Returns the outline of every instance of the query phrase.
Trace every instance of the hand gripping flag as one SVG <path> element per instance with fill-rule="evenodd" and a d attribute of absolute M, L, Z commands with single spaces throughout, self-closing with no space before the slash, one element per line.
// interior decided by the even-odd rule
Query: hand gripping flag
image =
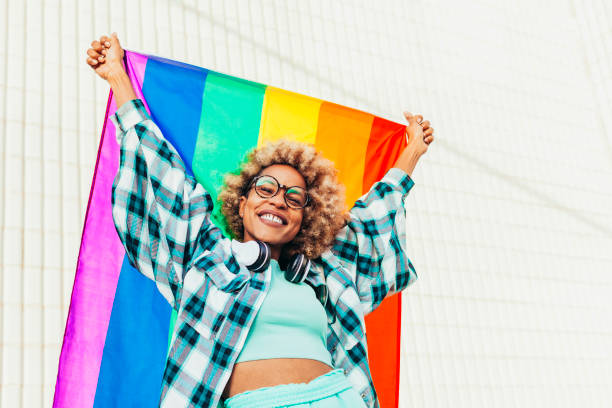
<path fill-rule="evenodd" d="M 288 137 L 312 144 L 337 166 L 340 180 L 346 185 L 347 209 L 376 182 L 393 164 L 405 146 L 405 126 L 347 107 L 178 62 L 126 51 L 126 67 L 137 95 L 144 101 L 153 119 L 181 156 L 187 168 L 215 199 L 225 173 L 236 170 L 247 151 L 265 142 Z M 111 186 L 119 165 L 119 147 L 116 142 L 114 126 L 109 118 L 117 109 L 112 93 L 109 97 L 82 237 L 75 279 L 59 365 L 53 407 L 130 406 L 157 406 L 173 321 L 172 309 L 157 290 L 155 284 L 140 274 L 130 265 L 114 227 L 111 211 Z M 366 317 L 371 372 L 382 407 L 398 407 L 401 296 L 395 295 L 385 300 L 377 310 Z M 219 212 L 212 217 L 219 226 Z"/>

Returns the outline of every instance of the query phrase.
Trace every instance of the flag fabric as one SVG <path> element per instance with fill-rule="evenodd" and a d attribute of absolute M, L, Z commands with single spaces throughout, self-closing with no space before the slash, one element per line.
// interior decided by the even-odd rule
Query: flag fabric
<path fill-rule="evenodd" d="M 393 164 L 405 146 L 405 126 L 358 110 L 171 60 L 126 51 L 126 67 L 136 93 L 144 102 L 152 117 L 168 141 L 174 145 L 185 163 L 187 171 L 216 199 L 225 174 L 236 170 L 248 151 L 266 142 L 284 138 L 311 143 L 337 166 L 340 180 L 346 187 L 347 209 L 379 179 Z M 117 109 L 111 92 L 109 97 L 85 221 L 71 301 L 60 359 L 53 407 L 157 406 L 169 343 L 175 316 L 171 308 L 152 282 L 131 266 L 115 230 L 111 212 L 111 186 L 119 165 L 119 149 L 110 117 Z M 397 407 L 399 388 L 399 361 L 401 296 L 395 295 L 385 300 L 377 310 L 366 317 L 370 368 L 381 406 L 386 408 Z M 223 225 L 220 213 L 216 208 L 212 219 L 219 227 Z"/>

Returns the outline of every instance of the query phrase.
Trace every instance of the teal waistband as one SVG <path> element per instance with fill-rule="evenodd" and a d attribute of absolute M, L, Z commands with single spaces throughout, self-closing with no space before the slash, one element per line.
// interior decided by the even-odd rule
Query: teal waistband
<path fill-rule="evenodd" d="M 283 384 L 271 387 L 265 387 L 254 390 L 248 391 L 235 395 L 224 402 L 224 408 L 267 408 L 273 406 L 284 406 L 302 403 L 306 403 L 324 399 L 352 388 L 351 384 L 345 376 L 342 369 L 336 369 L 318 377 L 308 383 L 290 384 Z M 354 390 L 352 394 L 356 394 L 358 402 L 362 402 Z M 361 405 L 354 405 L 358 407 Z"/>

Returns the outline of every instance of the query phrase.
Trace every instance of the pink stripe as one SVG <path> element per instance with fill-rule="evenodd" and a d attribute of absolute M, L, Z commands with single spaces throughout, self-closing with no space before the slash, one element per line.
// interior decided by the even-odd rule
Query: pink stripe
<path fill-rule="evenodd" d="M 148 57 L 147 56 L 129 51 L 126 51 L 127 69 L 133 84 L 135 85 L 137 96 L 144 101 L 142 93 L 142 86 L 144 79 L 144 75 L 147 61 Z"/>
<path fill-rule="evenodd" d="M 96 168 L 88 205 L 70 306 L 59 364 L 57 381 L 55 390 L 54 407 L 89 407 L 93 406 L 104 346 L 118 280 L 125 252 L 116 232 L 112 218 L 111 195 L 112 184 L 118 168 L 119 158 L 119 149 L 115 136 L 115 128 L 108 115 L 115 112 L 116 106 L 111 92 L 107 106 L 106 118 L 97 160 Z M 142 98 L 141 90 L 147 57 L 130 52 L 126 52 L 128 71 L 137 95 Z"/>

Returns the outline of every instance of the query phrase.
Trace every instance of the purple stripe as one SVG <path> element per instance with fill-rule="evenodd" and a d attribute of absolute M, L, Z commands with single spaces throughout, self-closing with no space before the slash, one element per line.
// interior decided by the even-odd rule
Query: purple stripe
<path fill-rule="evenodd" d="M 112 218 L 111 193 L 112 184 L 118 168 L 119 148 L 116 142 L 114 126 L 108 117 L 117 109 L 111 92 L 108 102 L 104 128 L 101 141 L 87 210 L 70 306 L 59 364 L 53 407 L 93 407 L 101 360 L 119 275 L 125 252 L 116 232 Z M 147 57 L 130 52 L 126 52 L 128 72 L 138 96 L 142 98 L 141 88 Z"/>

